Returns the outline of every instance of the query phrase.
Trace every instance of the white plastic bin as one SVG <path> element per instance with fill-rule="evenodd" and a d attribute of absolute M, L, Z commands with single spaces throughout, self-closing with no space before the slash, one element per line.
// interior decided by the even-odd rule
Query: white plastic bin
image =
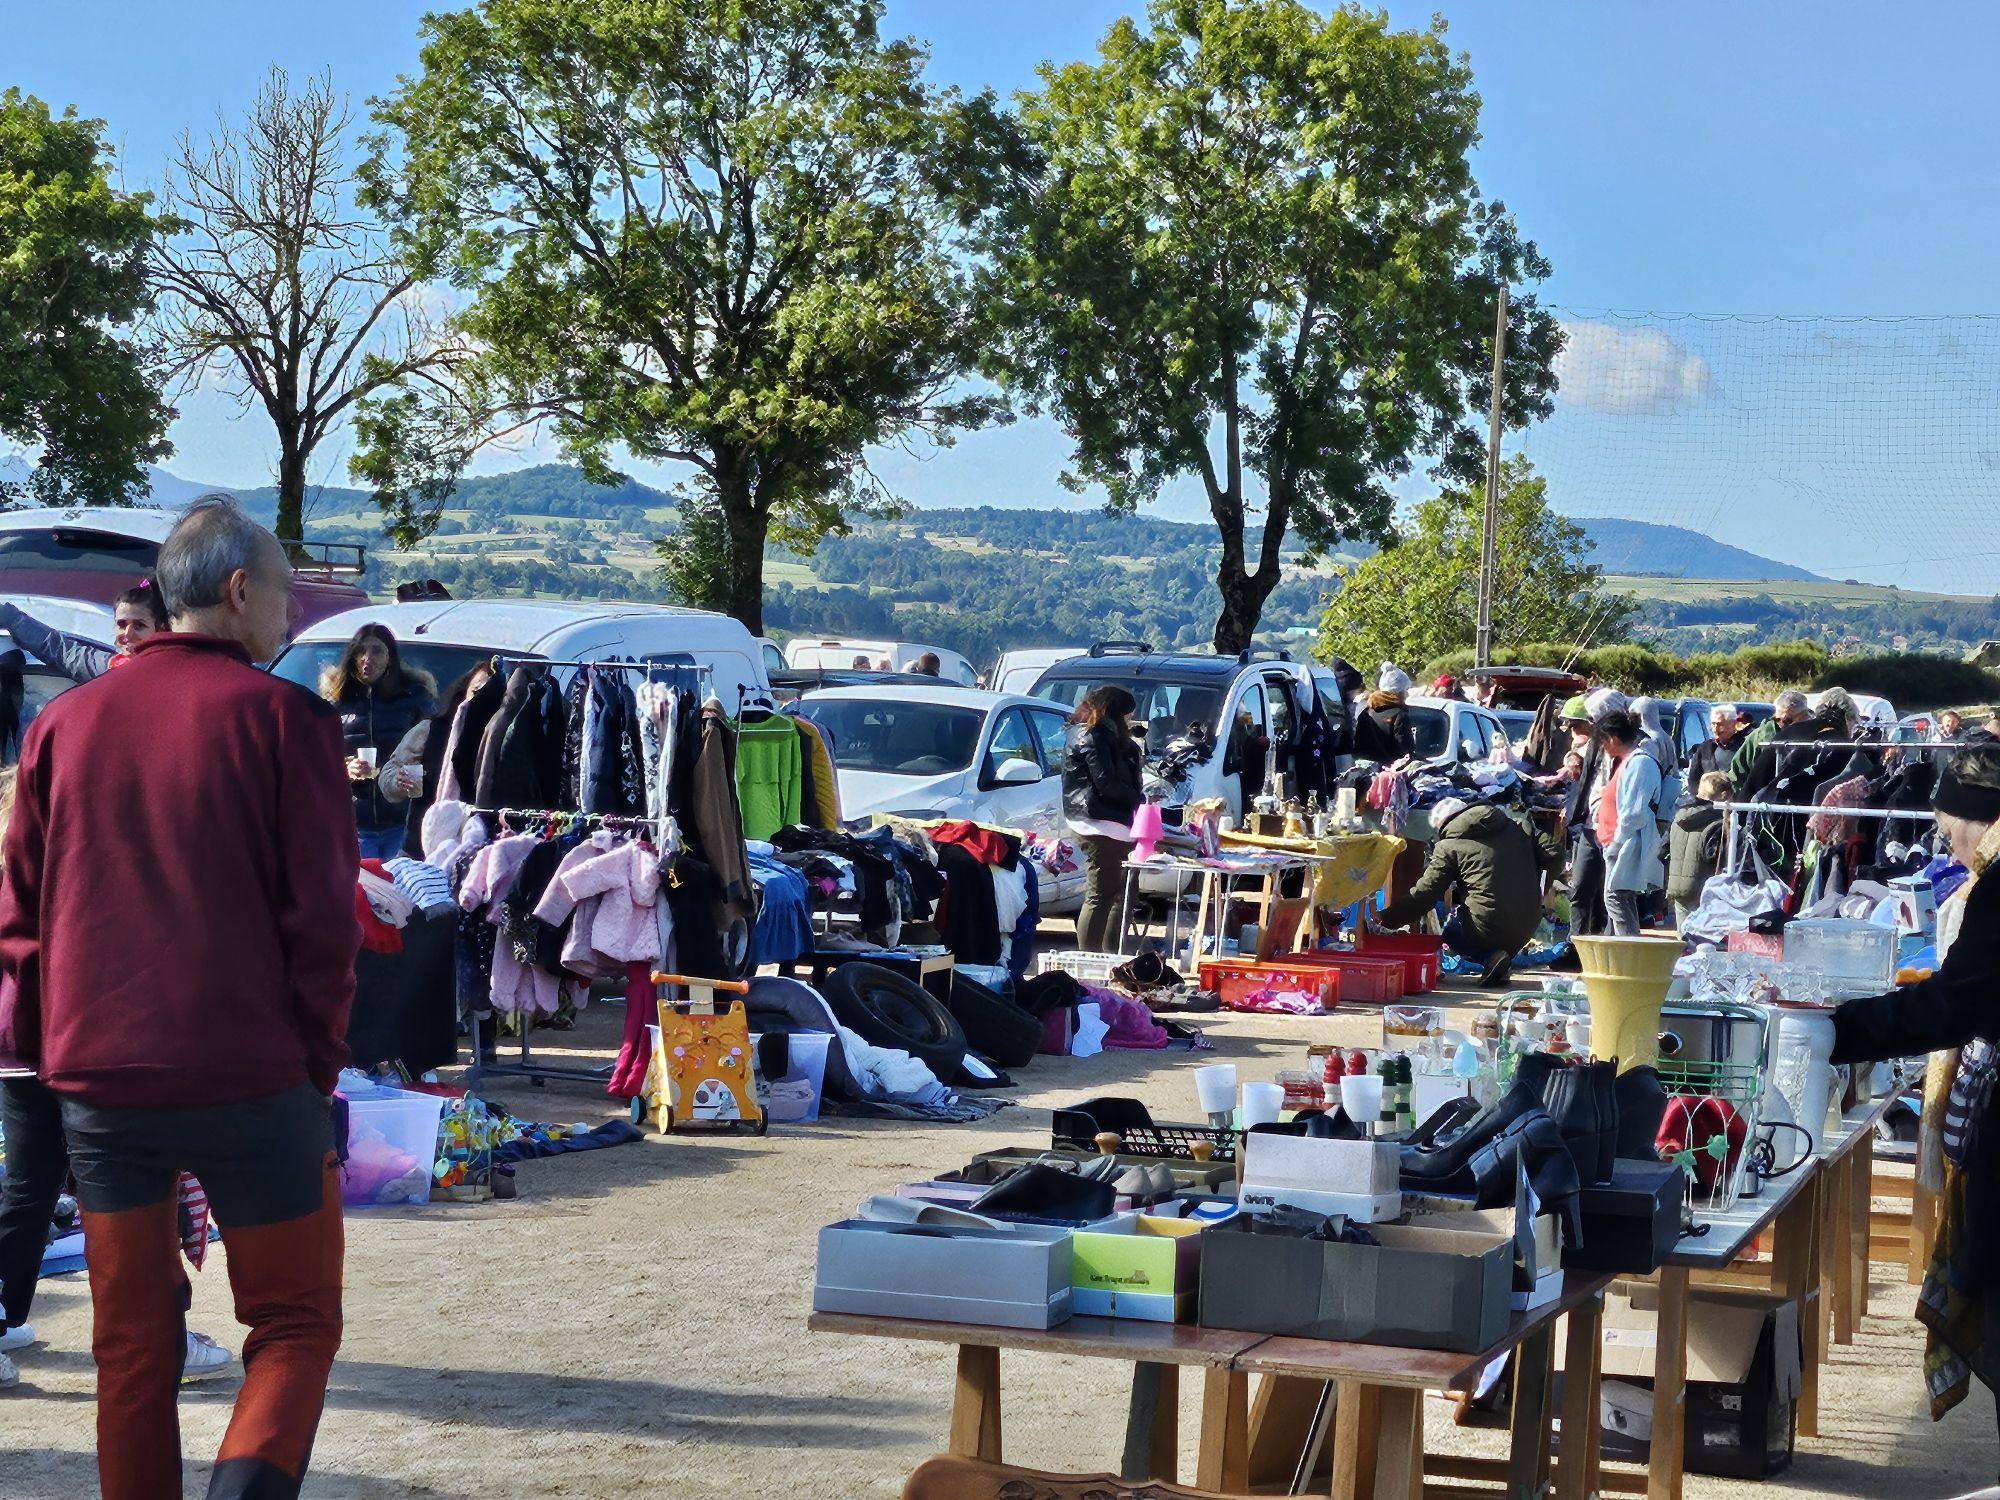
<path fill-rule="evenodd" d="M 1856 919 L 1834 918 L 1798 918 L 1784 927 L 1783 960 L 1788 965 L 1816 966 L 1831 981 L 1845 989 L 1857 985 L 1884 991 L 1892 987 L 1896 968 L 1897 934 L 1894 928 Z"/>
<path fill-rule="evenodd" d="M 781 1078 L 771 1080 L 767 1110 L 769 1119 L 775 1122 L 815 1122 L 819 1115 L 828 1049 L 834 1039 L 830 1033 L 794 1031 L 788 1034 L 789 1057 L 788 1070 Z"/>
<path fill-rule="evenodd" d="M 438 1096 L 385 1088 L 348 1096 L 348 1159 L 341 1169 L 341 1198 L 347 1206 L 379 1206 L 428 1203 L 437 1150 L 439 1125 L 445 1100 Z"/>

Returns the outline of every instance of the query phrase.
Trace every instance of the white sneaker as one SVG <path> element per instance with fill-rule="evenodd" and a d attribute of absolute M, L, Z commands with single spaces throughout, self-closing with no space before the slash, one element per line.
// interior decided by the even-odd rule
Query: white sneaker
<path fill-rule="evenodd" d="M 4 1354 L 0 1354 L 0 1391 L 17 1385 L 19 1377 L 17 1368 L 11 1358 Z"/>
<path fill-rule="evenodd" d="M 236 1357 L 209 1337 L 191 1330 L 186 1333 L 186 1353 L 182 1379 L 184 1383 L 209 1379 L 225 1373 L 236 1361 Z"/>
<path fill-rule="evenodd" d="M 29 1347 L 38 1341 L 33 1324 L 25 1324 L 8 1327 L 0 1327 L 0 1354 Z"/>

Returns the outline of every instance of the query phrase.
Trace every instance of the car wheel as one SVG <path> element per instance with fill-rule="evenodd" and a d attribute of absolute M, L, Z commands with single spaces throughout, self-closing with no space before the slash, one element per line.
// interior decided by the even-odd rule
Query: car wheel
<path fill-rule="evenodd" d="M 855 961 L 833 969 L 821 989 L 837 1020 L 874 1046 L 904 1051 L 926 1064 L 942 1080 L 956 1075 L 968 1045 L 966 1035 L 952 1014 L 917 983 L 878 965 Z"/>

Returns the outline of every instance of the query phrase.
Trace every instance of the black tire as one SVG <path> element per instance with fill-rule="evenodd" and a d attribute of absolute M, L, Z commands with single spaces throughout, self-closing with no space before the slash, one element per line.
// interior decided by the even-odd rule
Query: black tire
<path fill-rule="evenodd" d="M 862 962 L 840 965 L 829 974 L 821 991 L 839 1021 L 872 1045 L 904 1051 L 928 1065 L 940 1078 L 955 1076 L 968 1045 L 964 1032 L 948 1010 L 919 985 L 886 968 Z"/>
<path fill-rule="evenodd" d="M 1004 1069 L 1028 1067 L 1038 1053 L 1043 1031 L 1041 1020 L 985 986 L 961 974 L 954 974 L 949 1008 L 973 1049 Z"/>

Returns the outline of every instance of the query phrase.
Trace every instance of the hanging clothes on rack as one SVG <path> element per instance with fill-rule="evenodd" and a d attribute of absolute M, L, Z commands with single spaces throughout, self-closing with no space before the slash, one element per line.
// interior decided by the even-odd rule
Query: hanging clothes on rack
<path fill-rule="evenodd" d="M 567 716 L 562 694 L 551 677 L 546 663 L 517 665 L 509 675 L 502 703 L 483 733 L 474 798 L 480 806 L 554 810 L 562 804 L 562 760 L 567 731 Z"/>
<path fill-rule="evenodd" d="M 736 777 L 744 838 L 767 841 L 778 829 L 801 822 L 804 766 L 800 738 L 792 720 L 784 716 L 753 710 L 745 713 L 737 726 Z"/>
<path fill-rule="evenodd" d="M 819 726 L 802 716 L 790 715 L 790 719 L 799 737 L 802 762 L 802 807 L 800 820 L 809 826 L 827 830 L 838 829 L 842 818 L 836 765 L 826 736 Z"/>
<path fill-rule="evenodd" d="M 445 771 L 436 800 L 472 803 L 477 787 L 478 767 L 486 730 L 505 699 L 507 683 L 497 668 L 486 681 L 466 699 L 455 716 L 446 753 Z"/>

